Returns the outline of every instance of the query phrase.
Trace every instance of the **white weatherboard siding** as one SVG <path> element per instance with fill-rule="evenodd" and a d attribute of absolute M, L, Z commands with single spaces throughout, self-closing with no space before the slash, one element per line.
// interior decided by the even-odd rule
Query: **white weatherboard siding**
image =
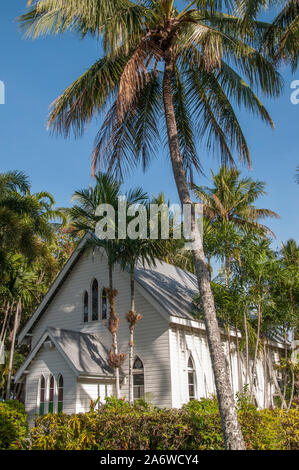
<path fill-rule="evenodd" d="M 101 342 L 110 350 L 113 338 L 107 328 L 107 322 L 102 321 L 83 323 L 83 294 L 86 289 L 89 293 L 89 313 L 91 318 L 91 284 L 94 278 L 98 279 L 99 291 L 108 285 L 108 273 L 106 261 L 100 254 L 83 254 L 48 306 L 32 332 L 32 348 L 36 344 L 47 326 L 80 331 L 86 333 L 98 334 Z M 170 359 L 169 352 L 168 322 L 161 316 L 139 291 L 138 285 L 136 282 L 136 311 L 144 316 L 135 328 L 135 355 L 139 356 L 143 362 L 145 375 L 145 391 L 150 401 L 159 406 L 171 407 Z M 118 292 L 116 303 L 116 311 L 121 320 L 118 335 L 119 352 L 128 354 L 123 366 L 124 376 L 128 375 L 128 355 L 129 330 L 125 315 L 130 309 L 130 290 L 129 275 L 123 272 L 116 265 L 113 276 L 114 285 Z M 128 397 L 128 377 L 122 381 L 121 395 Z M 84 402 L 94 399 L 96 392 L 88 392 L 87 397 Z M 82 406 L 79 402 L 76 408 L 82 410 Z M 78 387 L 82 396 L 82 387 Z"/>
<path fill-rule="evenodd" d="M 44 375 L 46 382 L 46 390 L 48 390 L 49 376 L 52 375 L 57 379 L 58 375 L 62 374 L 64 382 L 64 392 L 63 411 L 70 414 L 76 412 L 76 386 L 77 380 L 74 372 L 70 368 L 61 355 L 56 349 L 52 349 L 48 350 L 41 348 L 28 368 L 28 373 L 26 376 L 26 399 L 25 404 L 29 417 L 29 422 L 32 423 L 35 417 L 39 412 L 39 382 L 41 375 Z"/>
<path fill-rule="evenodd" d="M 112 338 L 107 326 L 107 320 L 101 321 L 101 290 L 108 285 L 108 270 L 106 258 L 98 253 L 85 252 L 79 257 L 75 254 L 67 264 L 68 274 L 62 282 L 65 271 L 63 270 L 34 316 L 29 322 L 21 334 L 22 339 L 27 332 L 31 339 L 32 357 L 17 376 L 20 379 L 26 366 L 26 406 L 31 422 L 38 409 L 38 398 L 39 380 L 42 373 L 47 380 L 51 373 L 56 377 L 61 373 L 64 379 L 64 411 L 68 413 L 85 412 L 89 410 L 91 400 L 95 401 L 100 394 L 101 400 L 115 393 L 113 373 L 107 364 L 107 353 L 111 348 Z M 135 281 L 136 310 L 144 316 L 135 328 L 135 354 L 143 361 L 145 380 L 144 386 L 146 398 L 157 406 L 178 408 L 189 401 L 188 378 L 188 360 L 191 353 L 196 373 L 196 395 L 198 399 L 216 394 L 212 366 L 204 325 L 194 319 L 190 313 L 195 286 L 194 276 L 165 263 L 152 270 L 138 268 L 137 278 L 140 282 Z M 116 310 L 120 320 L 118 339 L 119 352 L 128 354 L 121 371 L 121 396 L 128 398 L 128 374 L 129 330 L 125 315 L 130 309 L 130 281 L 128 273 L 122 271 L 116 265 L 113 275 L 114 286 L 118 291 L 116 302 Z M 266 365 L 262 354 L 257 362 L 256 387 L 256 399 L 259 407 L 270 406 L 273 402 L 275 372 L 272 364 L 278 361 L 278 345 L 268 344 Z M 235 334 L 231 334 L 231 365 L 229 361 L 227 336 L 222 329 L 222 340 L 228 367 L 230 368 L 233 392 L 237 393 L 240 387 L 239 382 L 245 383 L 245 356 L 241 354 L 241 379 L 239 381 Z M 83 323 L 83 299 L 85 290 L 89 295 L 89 317 L 91 321 L 91 284 L 97 278 L 99 289 L 99 321 Z M 45 335 L 46 330 L 51 337 L 57 348 L 48 350 L 43 347 L 35 354 L 34 348 Z M 98 365 L 99 357 L 102 358 L 103 369 Z M 77 362 L 80 355 L 81 361 L 82 368 Z M 55 289 L 60 282 L 60 288 Z"/>
<path fill-rule="evenodd" d="M 189 401 L 188 382 L 188 371 L 187 367 L 188 359 L 191 353 L 194 362 L 196 373 L 196 395 L 197 399 L 210 397 L 216 394 L 211 360 L 205 332 L 199 329 L 191 328 L 183 328 L 179 325 L 172 325 L 169 331 L 169 336 L 171 363 L 172 407 L 179 408 Z M 273 363 L 278 360 L 278 353 L 273 347 L 267 349 L 267 353 L 271 358 L 270 365 L 265 363 L 263 355 L 261 354 L 257 362 L 256 371 L 255 397 L 259 408 L 270 406 L 273 402 L 272 397 L 275 392 L 273 381 L 273 374 L 274 372 Z M 224 351 L 231 379 L 232 386 L 235 396 L 240 391 L 239 386 L 239 382 L 237 358 L 235 338 L 231 338 L 231 369 L 230 366 L 228 352 L 228 343 L 226 338 L 222 336 Z M 244 387 L 245 381 L 245 365 L 244 358 L 240 357 L 242 377 L 241 382 Z M 249 367 L 253 366 L 252 360 Z"/>
<path fill-rule="evenodd" d="M 105 403 L 105 398 L 114 395 L 114 387 L 111 383 L 104 384 L 103 382 L 84 379 L 78 381 L 77 388 L 76 413 L 80 413 L 85 412 L 89 410 L 91 401 L 95 402 L 100 396 L 100 403 Z"/>

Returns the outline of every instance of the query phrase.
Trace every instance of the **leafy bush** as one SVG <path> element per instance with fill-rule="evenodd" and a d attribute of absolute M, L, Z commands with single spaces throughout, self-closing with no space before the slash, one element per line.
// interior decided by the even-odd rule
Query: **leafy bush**
<path fill-rule="evenodd" d="M 11 449 L 19 449 L 23 448 L 26 437 L 28 433 L 27 420 L 24 405 L 17 401 L 12 400 L 4 402 L 0 402 L 0 450 Z"/>
<path fill-rule="evenodd" d="M 204 399 L 200 401 L 194 400 L 179 410 L 158 409 L 138 402 L 133 408 L 126 401 L 109 398 L 106 405 L 97 410 L 88 413 L 69 416 L 62 414 L 55 415 L 51 414 L 38 419 L 35 427 L 31 432 L 31 449 L 62 450 L 126 450 L 130 449 L 151 450 L 219 450 L 224 448 L 218 405 L 216 399 Z M 289 413 L 279 410 L 263 410 L 259 411 L 247 401 L 245 396 L 239 396 L 238 408 L 239 417 L 247 449 L 299 449 L 299 411 L 292 409 Z"/>
<path fill-rule="evenodd" d="M 71 416 L 61 413 L 48 415 L 37 419 L 35 427 L 31 430 L 29 439 L 25 439 L 28 431 L 24 406 L 15 400 L 0 404 L 0 449 L 15 449 L 24 448 L 50 450 L 163 450 L 220 450 L 224 448 L 218 405 L 216 398 L 192 401 L 179 410 L 159 409 L 140 400 L 132 407 L 126 401 L 112 398 L 107 399 L 107 403 L 98 410 L 93 409 L 89 412 Z M 293 408 L 288 412 L 277 409 L 257 410 L 250 401 L 246 392 L 239 395 L 237 400 L 238 414 L 247 449 L 292 450 L 299 450 L 299 411 Z"/>

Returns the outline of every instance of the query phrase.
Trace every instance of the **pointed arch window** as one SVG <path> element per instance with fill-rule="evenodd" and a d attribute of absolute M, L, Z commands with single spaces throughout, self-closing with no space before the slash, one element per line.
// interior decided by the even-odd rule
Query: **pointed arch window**
<path fill-rule="evenodd" d="M 63 376 L 60 374 L 58 378 L 58 406 L 57 408 L 58 412 L 62 412 L 63 410 L 63 399 L 64 385 Z"/>
<path fill-rule="evenodd" d="M 99 297 L 98 290 L 98 283 L 96 279 L 95 278 L 92 284 L 92 321 L 97 321 L 98 319 L 98 303 L 99 305 L 98 298 Z"/>
<path fill-rule="evenodd" d="M 144 396 L 144 368 L 143 363 L 139 357 L 136 357 L 133 367 L 133 380 L 134 400 L 139 399 Z"/>
<path fill-rule="evenodd" d="M 49 394 L 48 411 L 49 413 L 53 413 L 54 411 L 54 403 L 55 385 L 54 377 L 52 374 L 49 378 Z"/>
<path fill-rule="evenodd" d="M 194 364 L 194 360 L 193 362 L 192 356 L 190 356 L 188 362 L 188 385 L 189 401 L 194 400 L 196 397 L 196 374 Z"/>
<path fill-rule="evenodd" d="M 83 319 L 85 323 L 88 322 L 88 309 L 89 311 L 88 306 L 88 301 L 89 301 L 88 297 L 88 293 L 86 290 L 84 294 L 84 298 L 83 315 Z"/>
<path fill-rule="evenodd" d="M 40 416 L 44 415 L 45 411 L 45 379 L 43 375 L 40 377 L 39 402 L 39 414 Z"/>
<path fill-rule="evenodd" d="M 105 287 L 102 291 L 102 300 L 101 298 L 102 306 L 102 311 L 101 309 L 102 314 L 102 318 L 103 320 L 107 319 L 108 308 L 107 297 L 107 293 Z"/>

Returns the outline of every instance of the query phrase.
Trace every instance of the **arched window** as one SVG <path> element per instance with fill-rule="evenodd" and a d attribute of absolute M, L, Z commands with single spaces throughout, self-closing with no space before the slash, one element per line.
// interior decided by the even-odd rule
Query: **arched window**
<path fill-rule="evenodd" d="M 49 413 L 53 413 L 54 411 L 54 394 L 55 384 L 53 375 L 51 375 L 49 379 L 49 394 L 48 411 Z"/>
<path fill-rule="evenodd" d="M 92 321 L 97 321 L 98 319 L 98 283 L 96 279 L 95 278 L 92 284 Z"/>
<path fill-rule="evenodd" d="M 102 311 L 101 309 L 102 315 L 102 320 L 107 319 L 107 309 L 108 311 L 107 304 L 107 293 L 105 287 L 102 291 Z"/>
<path fill-rule="evenodd" d="M 134 396 L 134 400 L 139 399 L 144 396 L 144 369 L 143 364 L 140 358 L 136 356 L 133 367 L 133 382 Z"/>
<path fill-rule="evenodd" d="M 88 293 L 89 292 L 85 291 L 84 296 L 84 303 L 83 312 L 84 322 L 88 322 Z"/>
<path fill-rule="evenodd" d="M 196 374 L 194 364 L 192 357 L 193 356 L 190 356 L 188 362 L 188 387 L 189 397 L 189 401 L 194 400 L 196 397 L 196 393 L 195 389 L 196 385 Z"/>
<path fill-rule="evenodd" d="M 63 385 L 64 387 L 63 376 L 61 375 L 59 375 L 58 380 L 58 412 L 62 412 L 63 410 Z"/>
<path fill-rule="evenodd" d="M 39 402 L 39 414 L 40 416 L 44 415 L 45 411 L 45 380 L 44 376 L 42 376 L 40 377 Z"/>

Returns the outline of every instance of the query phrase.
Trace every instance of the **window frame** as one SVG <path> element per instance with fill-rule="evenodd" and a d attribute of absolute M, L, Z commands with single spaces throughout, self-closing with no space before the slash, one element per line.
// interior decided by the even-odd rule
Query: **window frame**
<path fill-rule="evenodd" d="M 102 288 L 101 293 L 101 319 L 103 320 L 107 320 L 108 316 L 108 298 L 106 290 L 106 288 Z M 103 308 L 104 302 L 103 302 L 105 299 L 105 306 L 106 310 L 105 315 L 104 317 L 104 312 Z"/>
<path fill-rule="evenodd" d="M 55 378 L 53 374 L 50 374 L 48 378 L 48 413 L 54 414 L 55 412 L 55 406 L 56 388 L 56 382 Z M 51 381 L 53 378 L 53 388 L 51 385 Z M 53 394 L 52 399 L 51 401 L 51 393 Z"/>
<path fill-rule="evenodd" d="M 89 321 L 89 294 L 87 290 L 85 290 L 83 294 L 83 323 L 88 323 Z M 86 306 L 87 308 L 87 312 L 85 310 Z M 86 312 L 87 313 L 87 317 L 86 314 Z"/>
<path fill-rule="evenodd" d="M 45 415 L 47 399 L 46 401 L 46 380 L 44 375 L 42 373 L 40 377 L 39 376 L 38 393 L 38 401 L 37 405 L 38 414 L 39 416 L 43 416 Z M 41 399 L 41 393 L 43 389 L 43 402 Z M 43 388 L 42 385 L 42 380 L 43 382 Z M 42 406 L 42 411 L 41 409 Z"/>
<path fill-rule="evenodd" d="M 97 279 L 95 277 L 92 281 L 91 286 L 91 321 L 98 321 L 99 319 L 99 284 Z M 97 295 L 95 300 L 94 291 L 94 285 L 96 282 L 97 290 Z M 96 312 L 94 312 L 94 309 L 96 305 Z"/>
<path fill-rule="evenodd" d="M 64 379 L 62 374 L 60 373 L 57 377 L 57 413 L 61 413 L 63 412 L 64 402 Z M 61 389 L 62 391 L 62 400 L 60 400 L 60 395 L 59 397 L 60 391 Z M 60 386 L 60 380 L 62 380 L 62 386 Z"/>
<path fill-rule="evenodd" d="M 188 395 L 189 401 L 191 401 L 197 399 L 197 380 L 195 363 L 192 354 L 190 354 L 188 358 L 187 365 L 187 375 L 188 391 Z M 190 393 L 190 387 L 193 387 L 193 394 Z M 192 378 L 193 384 L 190 380 L 190 376 L 192 373 Z M 188 366 L 191 360 L 192 367 Z"/>
<path fill-rule="evenodd" d="M 134 401 L 142 398 L 145 394 L 145 373 L 144 364 L 140 356 L 135 356 L 134 362 L 133 365 L 133 399 Z M 142 382 L 144 383 L 139 384 L 135 384 L 135 378 L 137 378 L 138 377 L 142 377 Z M 141 365 L 141 367 L 135 368 L 136 361 L 140 361 Z M 136 393 L 136 390 L 138 390 L 138 393 Z"/>

